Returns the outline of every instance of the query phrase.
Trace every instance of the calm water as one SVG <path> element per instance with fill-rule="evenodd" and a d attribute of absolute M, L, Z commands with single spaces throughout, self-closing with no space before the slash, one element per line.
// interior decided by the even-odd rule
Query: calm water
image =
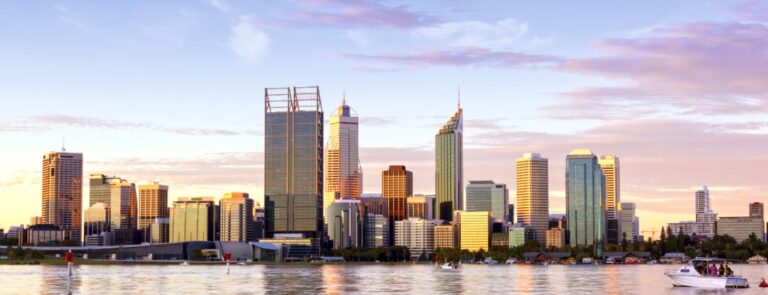
<path fill-rule="evenodd" d="M 272 266 L 258 265 L 246 266 L 232 265 L 230 276 L 225 274 L 225 265 L 205 266 L 78 266 L 68 288 L 65 266 L 22 266 L 0 265 L 0 294 L 65 294 L 69 288 L 72 294 L 234 294 L 288 293 L 295 294 L 359 294 L 382 293 L 443 294 L 499 294 L 522 293 L 547 294 L 768 294 L 768 290 L 763 290 L 757 287 L 760 277 L 768 277 L 768 265 L 735 265 L 734 270 L 750 280 L 752 288 L 744 290 L 706 291 L 684 288 L 673 288 L 663 272 L 675 267 L 666 265 L 590 266 L 549 266 L 465 265 L 458 271 L 444 270 L 429 265 L 320 265 Z"/>

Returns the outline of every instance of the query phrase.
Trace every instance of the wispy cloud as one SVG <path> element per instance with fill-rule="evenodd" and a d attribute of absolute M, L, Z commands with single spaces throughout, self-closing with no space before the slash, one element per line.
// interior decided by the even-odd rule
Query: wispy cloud
<path fill-rule="evenodd" d="M 345 33 L 345 37 L 360 46 L 365 46 L 369 44 L 369 38 L 368 34 L 361 30 L 347 30 Z"/>
<path fill-rule="evenodd" d="M 54 8 L 60 21 L 69 25 L 71 25 L 81 29 L 87 29 L 89 28 L 86 24 L 81 21 L 79 17 L 75 15 L 75 13 L 71 11 L 68 7 L 61 4 L 55 4 Z"/>
<path fill-rule="evenodd" d="M 498 67 L 551 67 L 556 65 L 562 60 L 553 56 L 529 54 L 510 51 L 497 51 L 485 48 L 456 48 L 454 49 L 438 50 L 403 54 L 399 53 L 391 54 L 348 54 L 344 56 L 351 59 L 370 61 L 374 61 L 403 66 L 408 67 L 414 67 L 427 65 L 434 66 L 475 66 Z"/>
<path fill-rule="evenodd" d="M 431 23 L 433 19 L 429 16 L 412 11 L 407 5 L 390 5 L 380 0 L 311 0 L 296 2 L 298 6 L 287 18 L 271 22 L 276 25 L 296 27 L 306 27 L 313 26 L 351 29 L 370 28 L 413 28 Z"/>
<path fill-rule="evenodd" d="M 268 34 L 259 28 L 257 21 L 253 16 L 240 16 L 238 23 L 233 27 L 231 29 L 230 39 L 228 45 L 236 53 L 243 58 L 251 62 L 255 62 L 261 59 L 266 54 L 270 42 L 270 38 Z"/>
<path fill-rule="evenodd" d="M 452 46 L 465 47 L 502 48 L 507 48 L 513 45 L 521 39 L 528 31 L 528 23 L 509 18 L 505 18 L 496 22 L 474 21 L 465 21 L 447 22 L 439 23 L 415 29 L 411 34 L 414 37 L 445 41 L 449 42 Z"/>
<path fill-rule="evenodd" d="M 44 132 L 52 129 L 56 126 L 70 126 L 84 128 L 100 128 L 125 130 L 132 129 L 141 129 L 185 135 L 204 135 L 231 136 L 243 134 L 260 134 L 259 130 L 246 130 L 238 131 L 223 129 L 215 129 L 197 128 L 168 126 L 159 124 L 110 120 L 92 117 L 73 116 L 63 115 L 40 115 L 21 118 L 12 121 L 0 122 L 0 132 Z"/>
<path fill-rule="evenodd" d="M 228 11 L 230 8 L 229 4 L 224 0 L 207 0 L 208 4 L 219 10 L 224 11 Z"/>

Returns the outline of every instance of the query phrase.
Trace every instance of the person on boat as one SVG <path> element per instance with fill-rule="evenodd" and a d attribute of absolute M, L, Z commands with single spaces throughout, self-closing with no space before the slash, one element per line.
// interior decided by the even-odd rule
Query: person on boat
<path fill-rule="evenodd" d="M 733 272 L 731 268 L 730 267 L 726 267 L 725 274 L 728 278 L 729 277 L 733 275 Z"/>
<path fill-rule="evenodd" d="M 721 277 L 725 275 L 725 268 L 723 263 L 721 263 L 719 268 L 718 271 L 718 276 Z"/>
<path fill-rule="evenodd" d="M 716 277 L 718 273 L 718 270 L 714 263 L 710 268 L 709 271 L 709 276 Z"/>

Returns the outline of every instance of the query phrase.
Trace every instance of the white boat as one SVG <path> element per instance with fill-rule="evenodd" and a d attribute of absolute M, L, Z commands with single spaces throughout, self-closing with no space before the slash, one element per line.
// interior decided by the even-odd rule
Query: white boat
<path fill-rule="evenodd" d="M 180 263 L 180 265 L 185 266 L 189 265 L 191 264 L 187 261 L 182 261 L 184 262 Z"/>
<path fill-rule="evenodd" d="M 739 288 L 749 288 L 748 280 L 740 276 L 731 275 L 729 276 L 708 276 L 707 271 L 713 265 L 718 268 L 722 264 L 727 270 L 727 260 L 715 258 L 696 258 L 676 271 L 670 271 L 665 273 L 672 281 L 674 287 L 690 287 L 712 289 Z M 702 270 L 701 274 L 697 269 Z"/>
<path fill-rule="evenodd" d="M 448 270 L 458 269 L 458 265 L 450 262 L 446 263 L 445 263 L 442 265 L 441 266 L 442 269 L 450 269 Z"/>
<path fill-rule="evenodd" d="M 506 264 L 517 264 L 517 260 L 514 258 L 509 258 L 511 259 L 506 260 Z"/>
<path fill-rule="evenodd" d="M 486 257 L 488 258 L 485 258 L 483 262 L 486 264 L 490 265 L 494 265 L 497 264 L 497 261 L 496 261 L 490 257 Z"/>

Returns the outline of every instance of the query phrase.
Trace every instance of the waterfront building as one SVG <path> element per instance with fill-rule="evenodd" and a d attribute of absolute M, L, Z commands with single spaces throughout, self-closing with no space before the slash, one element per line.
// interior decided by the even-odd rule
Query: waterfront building
<path fill-rule="evenodd" d="M 716 230 L 717 213 L 713 212 L 710 206 L 710 195 L 707 187 L 703 185 L 702 189 L 695 191 L 696 213 L 696 222 L 701 224 L 696 226 L 696 234 L 699 236 L 711 238 L 715 236 Z"/>
<path fill-rule="evenodd" d="M 755 234 L 759 241 L 764 234 L 764 224 L 762 218 L 746 216 L 739 216 L 737 217 L 719 217 L 717 223 L 717 235 L 728 235 L 732 237 L 739 243 L 748 239 L 751 234 Z"/>
<path fill-rule="evenodd" d="M 155 222 L 151 224 L 149 228 L 150 236 L 149 243 L 169 243 L 169 218 L 156 218 Z"/>
<path fill-rule="evenodd" d="M 466 211 L 471 212 L 485 211 L 491 213 L 491 217 L 497 222 L 502 223 L 507 219 L 508 214 L 508 209 L 509 197 L 508 190 L 505 184 L 497 184 L 490 180 L 486 181 L 470 181 L 466 188 Z"/>
<path fill-rule="evenodd" d="M 527 153 L 516 160 L 516 199 L 517 221 L 526 225 L 532 230 L 534 239 L 543 245 L 546 241 L 546 234 L 549 210 L 548 159 L 543 157 L 538 153 Z"/>
<path fill-rule="evenodd" d="M 552 228 L 547 230 L 546 235 L 546 242 L 545 247 L 550 248 L 548 247 L 553 247 L 560 248 L 564 246 L 564 238 L 565 232 L 563 229 L 559 228 Z"/>
<path fill-rule="evenodd" d="M 43 156 L 42 167 L 42 205 L 41 224 L 48 224 L 56 226 L 62 230 L 71 232 L 66 236 L 74 241 L 80 242 L 82 238 L 81 234 L 83 206 L 82 194 L 83 184 L 83 154 L 63 152 L 50 152 Z"/>
<path fill-rule="evenodd" d="M 168 206 L 168 186 L 155 182 L 148 184 L 139 185 L 139 202 L 138 225 L 138 229 L 144 231 L 144 241 L 149 242 L 151 239 L 151 225 L 155 222 L 157 218 L 168 218 L 169 214 Z"/>
<path fill-rule="evenodd" d="M 444 224 L 440 225 L 434 225 L 434 248 L 452 248 L 456 247 L 455 239 L 456 241 L 455 233 L 456 229 L 454 225 L 450 224 Z"/>
<path fill-rule="evenodd" d="M 109 176 L 102 174 L 90 174 L 89 183 L 89 206 L 92 206 L 97 203 L 103 203 L 110 207 L 111 207 L 112 189 L 112 183 L 119 183 L 123 180 L 121 178 L 114 176 Z"/>
<path fill-rule="evenodd" d="M 318 86 L 311 87 L 273 88 L 265 88 L 265 150 L 264 154 L 265 192 L 265 235 L 270 238 L 277 234 L 297 233 L 306 238 L 320 239 L 324 236 L 323 207 L 323 112 Z"/>
<path fill-rule="evenodd" d="M 111 210 L 110 215 L 111 229 L 137 229 L 137 219 L 138 209 L 136 189 L 135 184 L 123 179 L 116 178 L 112 178 L 109 183 L 110 193 L 109 203 L 106 203 Z M 164 208 L 167 203 L 158 203 L 158 208 Z M 167 201 L 167 188 L 164 196 Z M 104 188 L 99 185 L 101 191 Z M 101 195 L 98 199 L 103 199 Z M 163 200 L 158 200 L 158 202 L 163 202 Z M 162 195 L 163 193 L 157 192 Z"/>
<path fill-rule="evenodd" d="M 581 245 L 598 245 L 598 255 L 601 255 L 601 247 L 605 240 L 606 232 L 604 176 L 596 157 L 589 149 L 578 149 L 573 151 L 566 157 L 566 214 L 570 245 L 574 246 Z"/>
<path fill-rule="evenodd" d="M 340 199 L 335 201 L 328 209 L 329 215 L 326 221 L 328 225 L 328 233 L 329 237 L 333 242 L 333 249 L 342 249 L 350 247 L 358 247 L 362 246 L 361 237 L 359 233 L 360 225 L 360 209 L 361 205 L 359 200 L 355 199 Z"/>
<path fill-rule="evenodd" d="M 64 229 L 58 226 L 50 224 L 38 224 L 30 226 L 22 231 L 23 237 L 19 238 L 19 245 L 30 245 L 37 246 L 42 243 L 59 243 L 68 240 L 76 241 L 70 236 L 73 231 L 71 230 Z"/>
<path fill-rule="evenodd" d="M 329 141 L 325 151 L 324 193 L 336 196 L 336 199 L 358 199 L 362 191 L 362 170 L 360 164 L 358 153 L 359 146 L 358 139 L 358 116 L 346 103 L 345 96 L 342 103 L 331 116 L 329 121 L 330 133 Z"/>
<path fill-rule="evenodd" d="M 489 212 L 477 212 L 457 211 L 456 218 L 458 218 L 457 222 L 459 226 L 459 240 L 460 250 L 479 251 L 480 249 L 489 250 L 491 230 L 491 218 Z"/>
<path fill-rule="evenodd" d="M 401 165 L 390 165 L 388 170 L 382 171 L 382 196 L 387 202 L 387 216 L 389 220 L 390 231 L 389 236 L 394 237 L 394 222 L 405 219 L 406 217 L 406 205 L 407 197 L 413 195 L 413 176 L 411 171 L 406 170 L 406 167 Z M 394 238 L 389 242 L 394 244 Z"/>
<path fill-rule="evenodd" d="M 253 214 L 254 203 L 253 199 L 250 199 L 248 193 L 240 192 L 234 192 L 230 193 L 226 193 L 219 202 L 220 212 L 220 241 L 243 242 L 255 241 L 255 231 Z"/>
<path fill-rule="evenodd" d="M 429 255 L 434 253 L 434 238 L 435 224 L 431 221 L 418 218 L 409 218 L 395 222 L 395 246 L 404 246 L 408 248 L 412 257 L 419 257 L 422 255 Z"/>
<path fill-rule="evenodd" d="M 621 225 L 620 224 L 621 232 L 620 237 L 626 237 L 627 241 L 635 241 L 638 239 L 638 235 L 635 233 L 635 229 L 634 225 L 636 218 L 636 207 L 635 203 L 622 202 L 624 203 L 620 203 L 620 208 L 619 213 Z"/>
<path fill-rule="evenodd" d="M 219 240 L 220 216 L 219 207 L 216 205 L 213 197 L 194 197 L 190 198 L 178 198 L 173 204 L 170 214 L 170 230 L 169 239 L 171 243 L 194 241 L 215 241 Z"/>
<path fill-rule="evenodd" d="M 440 219 L 448 222 L 452 221 L 454 211 L 464 209 L 463 198 L 464 191 L 463 186 L 463 111 L 459 104 L 457 112 L 444 124 L 435 136 L 435 166 L 436 171 L 435 176 L 436 204 L 436 219 Z"/>
<path fill-rule="evenodd" d="M 605 193 L 606 228 L 606 234 L 607 242 L 613 244 L 619 244 L 621 240 L 621 235 L 622 231 L 620 227 L 621 223 L 619 214 L 620 206 L 620 165 L 619 158 L 614 155 L 605 155 L 598 158 L 598 163 L 604 175 Z"/>
<path fill-rule="evenodd" d="M 84 234 L 86 237 L 90 235 L 99 235 L 103 232 L 107 232 L 110 231 L 110 208 L 104 203 L 96 203 L 85 210 L 84 227 Z"/>
<path fill-rule="evenodd" d="M 511 227 L 508 233 L 509 239 L 509 247 L 511 248 L 526 245 L 524 244 L 528 241 L 532 234 L 532 231 L 526 224 L 518 222 Z"/>
<path fill-rule="evenodd" d="M 642 236 L 641 234 L 640 236 L 640 220 L 639 216 L 635 216 L 633 219 L 633 225 L 632 223 L 633 229 L 633 237 L 636 239 L 634 240 L 640 241 L 644 240 Z"/>
<path fill-rule="evenodd" d="M 435 195 L 430 195 L 416 194 L 418 195 L 409 196 L 406 200 L 407 207 L 406 210 L 407 218 L 419 218 L 429 220 L 434 220 L 434 215 Z"/>
<path fill-rule="evenodd" d="M 386 246 L 390 246 L 389 237 L 390 237 L 389 233 L 388 218 L 380 214 L 366 214 L 364 221 L 364 225 L 365 229 L 364 234 L 364 246 L 367 248 L 373 248 Z"/>

